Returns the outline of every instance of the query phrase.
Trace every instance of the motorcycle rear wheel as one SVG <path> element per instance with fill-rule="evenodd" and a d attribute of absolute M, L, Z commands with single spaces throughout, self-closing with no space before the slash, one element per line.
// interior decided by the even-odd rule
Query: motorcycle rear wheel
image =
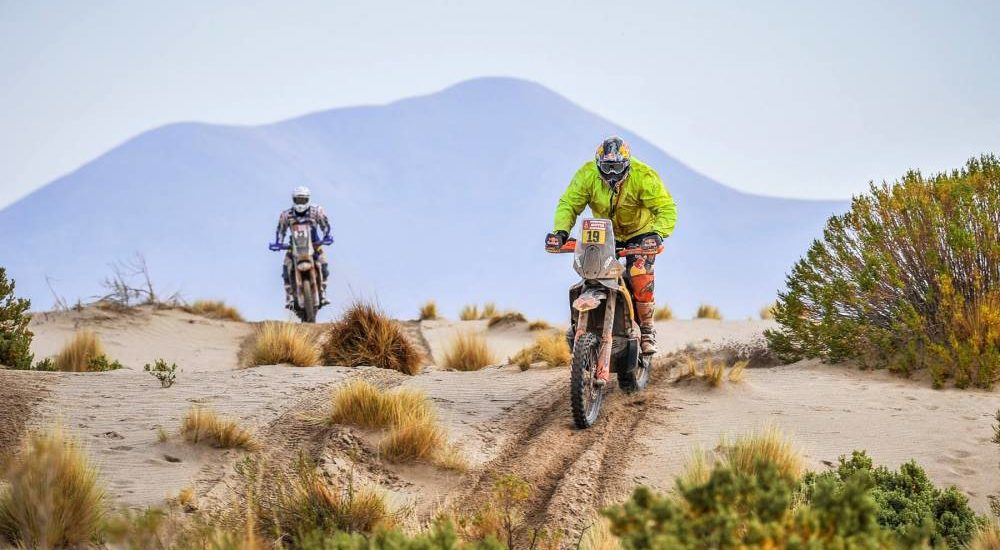
<path fill-rule="evenodd" d="M 591 427 L 597 420 L 599 416 L 604 396 L 604 386 L 595 385 L 595 378 L 600 350 L 600 343 L 596 335 L 589 333 L 585 333 L 578 338 L 573 349 L 573 359 L 571 369 L 570 394 L 573 419 L 577 428 L 584 429 Z"/>

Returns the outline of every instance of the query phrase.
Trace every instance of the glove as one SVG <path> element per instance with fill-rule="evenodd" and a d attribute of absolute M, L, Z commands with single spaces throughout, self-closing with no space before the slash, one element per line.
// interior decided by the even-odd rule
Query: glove
<path fill-rule="evenodd" d="M 569 237 L 568 232 L 560 230 L 546 235 L 545 245 L 546 249 L 558 249 L 566 243 Z"/>
<path fill-rule="evenodd" d="M 333 244 L 334 240 L 332 235 L 326 234 L 321 242 L 322 245 L 326 245 L 328 246 Z"/>
<path fill-rule="evenodd" d="M 278 251 L 282 250 L 282 244 L 280 243 L 269 243 L 268 248 L 272 251 Z"/>
<path fill-rule="evenodd" d="M 641 236 L 641 247 L 642 249 L 656 253 L 663 242 L 662 237 L 657 233 L 649 233 Z"/>

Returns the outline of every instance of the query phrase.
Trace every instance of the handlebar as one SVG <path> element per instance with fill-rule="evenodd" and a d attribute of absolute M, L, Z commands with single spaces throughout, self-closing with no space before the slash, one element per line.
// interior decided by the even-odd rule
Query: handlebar
<path fill-rule="evenodd" d="M 274 251 L 288 250 L 292 247 L 289 245 L 281 243 L 269 243 L 268 246 L 269 250 Z"/>
<path fill-rule="evenodd" d="M 616 247 L 616 253 L 618 257 L 636 256 L 643 255 L 648 255 L 652 253 L 658 254 L 662 253 L 664 249 L 664 245 L 660 244 L 655 252 L 640 247 L 626 248 Z M 545 248 L 547 252 L 556 254 L 567 253 L 571 253 L 575 252 L 577 243 L 576 239 L 570 239 L 558 249 Z"/>

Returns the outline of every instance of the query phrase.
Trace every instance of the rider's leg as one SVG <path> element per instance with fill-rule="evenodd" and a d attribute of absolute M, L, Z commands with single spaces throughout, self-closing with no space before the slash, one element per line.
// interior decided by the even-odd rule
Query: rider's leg
<path fill-rule="evenodd" d="M 657 352 L 656 343 L 656 334 L 654 324 L 655 301 L 654 292 L 655 280 L 654 269 L 655 255 L 628 257 L 626 271 L 626 281 L 632 294 L 635 308 L 636 319 L 640 327 L 641 335 L 640 345 L 643 354 L 653 354 Z M 628 246 L 639 246 L 639 242 L 633 243 L 629 242 Z"/>
<path fill-rule="evenodd" d="M 324 306 L 330 303 L 327 297 L 327 283 L 329 276 L 329 268 L 325 252 L 320 246 L 316 248 L 315 260 L 320 263 L 321 269 L 322 281 L 320 287 L 320 305 Z"/>
<path fill-rule="evenodd" d="M 289 309 L 294 309 L 294 302 L 293 291 L 290 277 L 291 261 L 290 256 L 286 255 L 283 266 L 282 274 L 286 296 L 286 302 L 285 307 Z"/>

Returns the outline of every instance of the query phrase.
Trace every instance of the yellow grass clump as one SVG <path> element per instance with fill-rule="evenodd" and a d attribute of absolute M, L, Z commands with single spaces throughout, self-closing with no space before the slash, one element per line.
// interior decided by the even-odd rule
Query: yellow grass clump
<path fill-rule="evenodd" d="M 741 382 L 744 378 L 745 370 L 749 363 L 747 360 L 740 360 L 733 364 L 730 369 L 728 375 L 728 379 L 730 382 L 737 383 Z"/>
<path fill-rule="evenodd" d="M 718 387 L 721 383 L 724 377 L 725 365 L 710 358 L 707 358 L 705 362 L 703 369 L 704 376 L 708 382 L 713 387 Z"/>
<path fill-rule="evenodd" d="M 64 345 L 59 354 L 55 356 L 53 363 L 53 370 L 73 372 L 84 372 L 108 370 L 121 368 L 120 364 L 116 362 L 109 364 L 102 344 L 97 334 L 89 330 L 79 330 Z"/>
<path fill-rule="evenodd" d="M 437 306 L 435 301 L 432 300 L 427 302 L 420 308 L 419 315 L 419 320 L 435 320 L 439 319 L 438 311 Z"/>
<path fill-rule="evenodd" d="M 418 374 L 421 370 L 423 355 L 417 347 L 404 333 L 401 325 L 386 315 L 371 303 L 357 302 L 346 311 L 342 319 L 332 324 L 327 333 L 327 338 L 323 348 L 323 357 L 326 364 L 352 367 L 369 366 L 394 370 L 411 375 Z"/>
<path fill-rule="evenodd" d="M 227 305 L 224 301 L 216 300 L 198 300 L 193 303 L 182 308 L 186 312 L 214 319 L 244 322 L 245 320 L 238 310 L 234 307 Z"/>
<path fill-rule="evenodd" d="M 438 423 L 434 407 L 423 392 L 410 389 L 398 389 L 383 391 L 363 380 L 354 380 L 346 384 L 333 395 L 331 408 L 326 420 L 331 424 L 344 424 L 357 426 L 368 429 L 385 430 L 389 432 L 380 443 L 379 449 L 382 456 L 393 462 L 404 462 L 416 460 L 426 460 L 448 469 L 463 470 L 467 462 L 455 448 L 449 446 L 445 432 Z"/>
<path fill-rule="evenodd" d="M 700 379 L 705 381 L 712 387 L 719 387 L 726 378 L 733 383 L 739 383 L 744 379 L 745 371 L 749 364 L 747 360 L 739 360 L 734 362 L 727 371 L 726 362 L 716 357 L 708 356 L 701 360 L 688 355 L 683 357 L 683 363 L 676 380 L 678 382 L 685 380 Z"/>
<path fill-rule="evenodd" d="M 621 550 L 622 546 L 618 538 L 612 534 L 610 523 L 606 518 L 600 517 L 595 519 L 583 534 L 581 542 L 579 546 L 581 550 Z"/>
<path fill-rule="evenodd" d="M 379 443 L 380 455 L 393 462 L 405 462 L 423 459 L 431 459 L 447 442 L 447 438 L 443 429 L 431 418 L 417 419 L 406 417 Z"/>
<path fill-rule="evenodd" d="M 462 371 L 475 371 L 496 363 L 496 359 L 483 336 L 472 332 L 464 332 L 455 336 L 443 359 L 442 366 L 447 369 Z"/>
<path fill-rule="evenodd" d="M 774 425 L 764 429 L 755 431 L 739 436 L 733 442 L 723 439 L 718 450 L 726 464 L 734 470 L 750 475 L 755 475 L 757 464 L 761 461 L 775 465 L 782 475 L 795 479 L 799 479 L 804 469 L 804 463 L 801 453 L 781 430 Z"/>
<path fill-rule="evenodd" d="M 347 383 L 334 393 L 328 420 L 330 424 L 348 424 L 370 429 L 389 429 L 400 425 L 405 418 L 416 419 L 434 419 L 433 411 L 423 392 L 410 389 L 397 389 L 385 392 L 363 380 L 354 380 Z"/>
<path fill-rule="evenodd" d="M 968 550 L 1000 550 L 1000 523 L 995 519 L 989 520 L 978 528 L 973 534 L 972 539 L 967 546 Z"/>
<path fill-rule="evenodd" d="M 534 343 L 518 352 L 512 359 L 512 363 L 520 367 L 521 371 L 528 370 L 533 363 L 544 362 L 550 367 L 568 365 L 572 359 L 570 350 L 564 336 L 556 334 L 541 334 L 536 339 Z"/>
<path fill-rule="evenodd" d="M 761 320 L 771 320 L 775 319 L 776 308 L 777 304 L 773 303 L 763 307 L 760 311 L 759 314 Z"/>
<path fill-rule="evenodd" d="M 479 318 L 482 319 L 490 319 L 498 314 L 498 311 L 495 303 L 489 302 L 484 305 Z"/>
<path fill-rule="evenodd" d="M 464 321 L 475 320 L 480 319 L 480 314 L 478 306 L 470 304 L 463 306 L 460 312 L 459 318 Z"/>
<path fill-rule="evenodd" d="M 548 330 L 553 328 L 551 324 L 546 321 L 542 320 L 537 320 L 530 323 L 528 327 L 529 331 L 533 331 Z"/>
<path fill-rule="evenodd" d="M 209 408 L 194 406 L 182 417 L 181 434 L 187 441 L 196 444 L 207 444 L 213 447 L 226 449 L 237 448 L 247 450 L 252 450 L 256 448 L 257 444 L 251 431 L 240 426 L 235 420 L 222 417 Z"/>
<path fill-rule="evenodd" d="M 707 319 L 720 320 L 723 318 L 721 312 L 717 307 L 706 304 L 701 304 L 697 310 L 695 317 L 698 319 Z"/>
<path fill-rule="evenodd" d="M 310 461 L 300 459 L 297 478 L 292 488 L 282 498 L 282 504 L 276 515 L 276 519 L 282 530 L 295 537 L 319 530 L 371 533 L 379 529 L 392 529 L 398 525 L 398 519 L 391 511 L 384 495 L 373 488 L 356 484 L 352 475 L 344 487 L 329 484 Z"/>
<path fill-rule="evenodd" d="M 320 350 L 310 329 L 301 325 L 281 322 L 266 322 L 257 327 L 247 360 L 247 366 L 273 365 L 278 364 L 289 364 L 300 367 L 308 367 L 317 365 L 320 361 Z"/>
<path fill-rule="evenodd" d="M 35 548 L 74 547 L 89 543 L 98 532 L 106 512 L 105 493 L 98 480 L 98 471 L 89 460 L 78 441 L 67 436 L 59 427 L 43 433 L 33 433 L 26 438 L 17 457 L 5 469 L 3 477 L 5 484 L 0 487 L 0 538 L 20 547 Z"/>
<path fill-rule="evenodd" d="M 668 321 L 673 319 L 674 317 L 672 309 L 667 305 L 663 305 L 663 306 L 656 308 L 654 312 L 654 321 Z"/>

